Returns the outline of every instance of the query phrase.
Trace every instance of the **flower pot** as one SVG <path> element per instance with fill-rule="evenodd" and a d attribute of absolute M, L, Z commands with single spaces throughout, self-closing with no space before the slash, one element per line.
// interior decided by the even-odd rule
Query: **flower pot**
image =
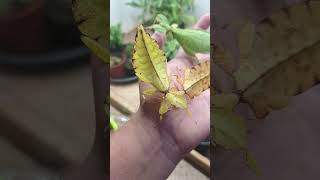
<path fill-rule="evenodd" d="M 126 71 L 124 66 L 125 62 L 122 58 L 122 60 L 121 63 L 116 65 L 112 67 L 110 67 L 110 77 L 113 78 L 121 78 L 125 76 L 126 75 Z"/>
<path fill-rule="evenodd" d="M 38 51 L 42 50 L 46 48 L 46 36 L 44 8 L 44 0 L 33 0 L 31 4 L 26 6 L 25 8 L 20 10 L 11 12 L 1 16 L 0 19 L 0 50 L 3 51 L 19 52 L 24 51 Z"/>

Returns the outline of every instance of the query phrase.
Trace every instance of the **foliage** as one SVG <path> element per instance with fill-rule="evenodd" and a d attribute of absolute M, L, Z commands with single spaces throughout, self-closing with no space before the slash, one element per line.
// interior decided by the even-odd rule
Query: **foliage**
<path fill-rule="evenodd" d="M 133 52 L 133 44 L 127 44 L 125 50 L 125 54 L 129 56 L 131 56 Z"/>
<path fill-rule="evenodd" d="M 157 15 L 161 13 L 170 18 L 168 20 L 170 24 L 175 23 L 179 25 L 180 26 L 190 25 L 195 22 L 195 17 L 190 15 L 194 7 L 194 0 L 151 0 L 153 1 L 147 0 L 136 0 L 128 3 L 126 4 L 132 7 L 137 8 L 142 10 L 141 14 L 139 16 L 139 20 L 143 23 L 148 23 L 144 25 L 151 25 L 152 21 L 156 18 Z"/>
<path fill-rule="evenodd" d="M 239 59 L 233 60 L 231 53 L 221 47 L 217 47 L 214 54 L 213 63 L 219 67 L 227 74 L 231 77 L 233 85 L 231 89 L 227 90 L 217 88 L 220 96 L 224 96 L 231 91 L 239 99 L 238 103 L 248 103 L 253 110 L 257 118 L 265 118 L 271 111 L 282 109 L 288 106 L 291 97 L 304 92 L 311 88 L 320 82 L 320 74 L 319 70 L 320 66 L 320 25 L 319 21 L 320 15 L 320 2 L 316 1 L 310 1 L 308 8 L 304 3 L 296 4 L 284 10 L 277 12 L 255 25 L 247 22 L 237 24 L 242 26 L 238 35 Z M 233 110 L 223 113 L 216 112 L 212 121 L 213 125 L 214 137 L 213 142 L 226 148 L 239 149 L 245 148 L 244 126 L 239 124 L 239 118 L 235 116 Z M 246 153 L 247 166 L 248 164 L 253 170 L 257 170 L 256 163 L 250 154 Z M 222 126 L 221 122 L 227 123 L 232 121 L 235 123 Z M 226 104 L 220 108 L 225 110 L 230 108 Z M 239 140 L 234 137 L 244 137 Z M 238 123 L 234 121 L 237 119 Z M 231 127 L 233 130 L 229 131 Z"/>
<path fill-rule="evenodd" d="M 119 51 L 123 49 L 124 48 L 123 39 L 123 33 L 121 28 L 121 24 L 120 23 L 116 25 L 112 25 L 110 28 L 110 49 L 114 51 Z"/>

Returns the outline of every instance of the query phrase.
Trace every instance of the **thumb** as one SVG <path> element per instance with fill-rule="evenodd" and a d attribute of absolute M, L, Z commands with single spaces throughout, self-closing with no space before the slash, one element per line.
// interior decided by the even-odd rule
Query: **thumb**
<path fill-rule="evenodd" d="M 200 18 L 194 26 L 195 29 L 204 29 L 204 30 L 208 28 L 210 25 L 210 14 L 206 14 L 200 17 Z"/>

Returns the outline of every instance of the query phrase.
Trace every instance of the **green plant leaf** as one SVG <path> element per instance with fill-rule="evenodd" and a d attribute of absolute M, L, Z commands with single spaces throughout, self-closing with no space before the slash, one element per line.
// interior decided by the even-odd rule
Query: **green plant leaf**
<path fill-rule="evenodd" d="M 162 14 L 158 14 L 156 17 L 156 22 L 161 23 L 166 25 L 170 25 L 170 23 L 166 16 L 165 16 Z"/>
<path fill-rule="evenodd" d="M 118 51 L 123 49 L 125 45 L 123 43 L 123 37 L 124 35 L 122 31 L 121 24 L 119 23 L 116 25 L 112 25 L 110 28 L 110 48 L 111 52 L 112 50 L 114 51 Z"/>
<path fill-rule="evenodd" d="M 134 1 L 126 3 L 126 5 L 137 8 L 142 7 L 140 4 Z"/>

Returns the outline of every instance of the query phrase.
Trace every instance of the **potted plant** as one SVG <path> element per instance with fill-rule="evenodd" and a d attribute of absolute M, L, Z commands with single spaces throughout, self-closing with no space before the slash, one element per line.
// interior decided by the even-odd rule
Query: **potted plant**
<path fill-rule="evenodd" d="M 45 48 L 46 41 L 45 30 L 44 0 L 0 0 L 0 28 L 0 46 L 1 50 L 10 51 L 32 51 L 41 50 Z"/>
<path fill-rule="evenodd" d="M 131 44 L 127 44 L 125 50 L 124 49 L 125 53 L 125 57 L 126 61 L 125 64 L 125 68 L 127 72 L 127 75 L 130 76 L 135 76 L 135 74 L 132 64 L 132 59 L 131 59 L 133 51 L 133 44 L 129 43 Z"/>
<path fill-rule="evenodd" d="M 110 27 L 110 51 L 111 55 L 110 60 L 110 74 L 111 78 L 120 78 L 125 76 L 126 74 L 126 72 L 124 66 L 126 60 L 125 51 L 125 46 L 123 43 L 123 33 L 121 29 L 121 24 L 117 24 Z"/>

